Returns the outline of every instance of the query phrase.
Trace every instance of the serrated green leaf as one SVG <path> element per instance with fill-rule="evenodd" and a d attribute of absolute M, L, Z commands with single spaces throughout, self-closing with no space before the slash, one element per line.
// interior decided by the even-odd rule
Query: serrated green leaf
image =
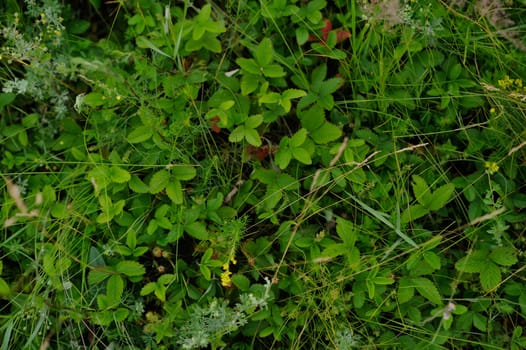
<path fill-rule="evenodd" d="M 263 121 L 263 117 L 261 114 L 257 114 L 249 117 L 245 122 L 245 126 L 248 128 L 254 129 L 260 125 Z"/>
<path fill-rule="evenodd" d="M 229 137 L 229 141 L 232 142 L 238 142 L 242 141 L 245 137 L 245 129 L 244 125 L 241 125 L 237 127 L 230 133 Z"/>
<path fill-rule="evenodd" d="M 128 184 L 129 188 L 133 191 L 137 193 L 148 193 L 149 191 L 149 187 L 136 175 L 132 175 Z"/>
<path fill-rule="evenodd" d="M 171 168 L 171 172 L 173 177 L 178 180 L 184 181 L 193 179 L 196 175 L 196 169 L 194 166 L 184 165 L 177 165 L 172 167 Z"/>
<path fill-rule="evenodd" d="M 230 277 L 234 285 L 240 289 L 240 291 L 248 291 L 250 287 L 250 281 L 248 278 L 241 274 L 236 273 Z"/>
<path fill-rule="evenodd" d="M 419 218 L 424 216 L 429 213 L 429 209 L 425 208 L 423 205 L 419 204 L 414 204 L 416 205 L 411 205 L 410 207 L 403 211 L 400 218 L 400 222 L 403 224 L 414 221 L 415 220 Z"/>
<path fill-rule="evenodd" d="M 283 92 L 282 97 L 285 99 L 293 99 L 302 97 L 306 96 L 306 92 L 304 90 L 296 89 L 288 89 Z"/>
<path fill-rule="evenodd" d="M 339 216 L 336 220 L 336 231 L 338 235 L 348 249 L 353 249 L 356 239 L 356 231 L 352 222 L 344 219 Z"/>
<path fill-rule="evenodd" d="M 90 286 L 94 286 L 100 283 L 109 277 L 113 271 L 109 269 L 103 268 L 102 268 L 94 270 L 90 270 L 88 276 L 88 283 Z"/>
<path fill-rule="evenodd" d="M 304 27 L 298 27 L 295 32 L 296 36 L 296 40 L 298 44 L 300 46 L 306 43 L 308 39 L 309 35 L 309 34 L 308 30 Z"/>
<path fill-rule="evenodd" d="M 399 281 L 399 284 L 397 292 L 397 297 L 400 304 L 406 303 L 412 299 L 414 295 L 414 286 L 413 281 L 409 278 L 405 277 L 401 277 Z"/>
<path fill-rule="evenodd" d="M 447 202 L 451 199 L 455 189 L 455 185 L 451 183 L 442 186 L 435 190 L 431 195 L 430 203 L 427 206 L 429 210 L 434 211 L 439 209 L 445 206 Z"/>
<path fill-rule="evenodd" d="M 127 171 L 121 168 L 116 166 L 112 166 L 109 170 L 109 174 L 112 181 L 118 183 L 125 183 L 129 181 L 130 181 L 131 177 L 130 173 Z"/>
<path fill-rule="evenodd" d="M 324 258 L 334 258 L 338 256 L 344 255 L 349 252 L 349 251 L 346 246 L 342 243 L 334 243 L 329 245 L 321 252 L 320 256 Z M 312 242 L 311 242 L 306 246 L 312 246 Z"/>
<path fill-rule="evenodd" d="M 124 288 L 124 282 L 122 278 L 118 275 L 111 275 L 107 282 L 106 289 L 106 294 L 107 298 L 106 301 L 107 303 L 106 308 L 112 308 L 116 307 L 120 304 L 122 295 Z"/>
<path fill-rule="evenodd" d="M 439 256 L 433 252 L 428 251 L 423 253 L 424 260 L 435 270 L 440 269 L 441 265 Z"/>
<path fill-rule="evenodd" d="M 471 273 L 480 272 L 484 267 L 485 263 L 487 259 L 487 252 L 483 251 L 475 251 L 472 253 L 462 258 L 456 262 L 455 267 L 458 271 L 462 272 Z"/>
<path fill-rule="evenodd" d="M 269 65 L 273 60 L 274 51 L 273 48 L 271 40 L 268 38 L 264 38 L 258 46 L 255 53 L 255 58 L 259 65 L 263 67 Z"/>
<path fill-rule="evenodd" d="M 269 104 L 274 103 L 278 103 L 280 100 L 280 96 L 278 93 L 272 92 L 264 95 L 259 98 L 259 103 Z"/>
<path fill-rule="evenodd" d="M 156 283 L 154 282 L 149 282 L 141 288 L 140 295 L 143 296 L 153 293 L 156 288 Z"/>
<path fill-rule="evenodd" d="M 241 92 L 243 96 L 246 96 L 256 90 L 259 84 L 259 82 L 258 77 L 252 74 L 244 74 L 241 80 Z"/>
<path fill-rule="evenodd" d="M 150 180 L 149 187 L 149 192 L 153 194 L 159 193 L 160 192 L 166 187 L 170 180 L 170 175 L 168 171 L 163 169 L 155 173 Z"/>
<path fill-rule="evenodd" d="M 248 143 L 252 145 L 257 147 L 261 146 L 262 142 L 258 133 L 257 130 L 250 128 L 246 128 L 245 131 L 245 137 Z"/>
<path fill-rule="evenodd" d="M 251 59 L 241 58 L 236 59 L 236 63 L 240 66 L 242 70 L 246 72 L 257 76 L 261 74 L 261 70 L 259 66 L 256 62 L 255 60 Z"/>
<path fill-rule="evenodd" d="M 115 267 L 115 271 L 118 273 L 123 274 L 129 277 L 140 276 L 144 274 L 145 273 L 145 269 L 143 265 L 135 261 L 131 261 L 125 260 L 124 261 L 120 261 Z"/>
<path fill-rule="evenodd" d="M 314 106 L 307 110 L 299 113 L 299 117 L 301 121 L 301 125 L 310 132 L 315 131 L 325 122 L 325 113 L 323 109 L 318 105 L 314 105 Z"/>
<path fill-rule="evenodd" d="M 511 266 L 516 263 L 517 263 L 518 259 L 517 258 L 515 249 L 507 247 L 498 247 L 489 254 L 489 258 L 494 262 L 500 265 L 505 266 Z"/>
<path fill-rule="evenodd" d="M 312 72 L 311 77 L 312 85 L 312 89 L 315 91 L 319 91 L 321 87 L 321 85 L 326 76 L 327 71 L 327 67 L 324 63 L 315 68 Z"/>
<path fill-rule="evenodd" d="M 276 64 L 271 64 L 264 67 L 261 67 L 261 70 L 266 77 L 273 78 L 277 78 L 285 76 L 286 74 L 282 67 Z"/>
<path fill-rule="evenodd" d="M 496 288 L 500 284 L 502 280 L 500 268 L 492 262 L 487 262 L 480 271 L 480 279 L 481 285 L 484 291 L 488 292 Z"/>
<path fill-rule="evenodd" d="M 430 190 L 425 180 L 421 177 L 417 175 L 412 175 L 412 181 L 413 179 L 412 186 L 413 192 L 418 203 L 427 208 L 430 204 L 431 194 Z"/>
<path fill-rule="evenodd" d="M 324 122 L 320 127 L 315 130 L 309 130 L 311 138 L 318 144 L 326 144 L 339 138 L 342 134 L 341 130 L 337 126 L 333 124 L 328 122 Z"/>
<path fill-rule="evenodd" d="M 442 302 L 442 298 L 438 290 L 433 282 L 426 278 L 420 277 L 416 277 L 411 279 L 414 286 L 419 293 L 424 297 L 436 305 L 440 305 Z"/>
<path fill-rule="evenodd" d="M 303 129 L 298 130 L 290 139 L 289 143 L 290 147 L 294 148 L 299 147 L 304 143 L 307 138 L 307 131 L 305 128 L 301 128 Z"/>
<path fill-rule="evenodd" d="M 275 156 L 275 160 L 276 164 L 281 168 L 279 169 L 285 169 L 289 164 L 292 158 L 292 155 L 290 149 L 284 149 L 280 148 L 276 153 Z"/>
<path fill-rule="evenodd" d="M 183 196 L 182 187 L 180 181 L 176 180 L 173 180 L 166 185 L 166 193 L 167 195 L 174 204 L 182 204 L 183 202 Z"/>
<path fill-rule="evenodd" d="M 204 240 L 208 239 L 208 233 L 206 229 L 206 225 L 201 222 L 197 221 L 184 226 L 185 231 L 190 235 L 196 239 L 204 241 Z"/>
<path fill-rule="evenodd" d="M 290 149 L 292 157 L 302 163 L 308 165 L 312 164 L 312 161 L 308 151 L 303 148 L 298 147 L 296 148 L 292 148 Z"/>
<path fill-rule="evenodd" d="M 133 229 L 131 228 L 127 231 L 126 236 L 126 243 L 127 247 L 132 248 L 130 249 L 135 249 L 137 242 L 136 231 Z"/>
<path fill-rule="evenodd" d="M 141 143 L 151 138 L 153 134 L 152 127 L 143 125 L 136 128 L 129 133 L 127 137 L 128 142 L 133 143 L 131 144 Z"/>

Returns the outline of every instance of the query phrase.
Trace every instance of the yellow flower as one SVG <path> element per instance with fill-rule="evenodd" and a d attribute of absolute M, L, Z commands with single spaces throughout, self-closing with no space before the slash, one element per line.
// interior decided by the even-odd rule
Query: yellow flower
<path fill-rule="evenodd" d="M 220 274 L 221 280 L 221 285 L 225 287 L 229 287 L 233 284 L 232 283 L 230 276 L 233 274 L 229 271 L 227 270 Z"/>
<path fill-rule="evenodd" d="M 514 81 L 507 75 L 503 78 L 504 79 L 498 80 L 498 84 L 501 88 L 505 89 L 512 85 L 513 85 Z"/>
<path fill-rule="evenodd" d="M 491 108 L 490 110 L 490 114 L 491 112 L 492 114 L 496 112 L 496 109 L 495 108 Z"/>
<path fill-rule="evenodd" d="M 495 162 L 486 161 L 484 165 L 486 169 L 486 172 L 490 175 L 492 175 L 498 172 L 499 168 L 498 164 Z"/>

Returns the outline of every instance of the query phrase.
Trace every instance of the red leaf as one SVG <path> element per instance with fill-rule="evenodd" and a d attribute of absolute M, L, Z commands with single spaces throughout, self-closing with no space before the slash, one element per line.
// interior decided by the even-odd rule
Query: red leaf
<path fill-rule="evenodd" d="M 210 127 L 213 132 L 217 134 L 218 134 L 221 132 L 221 128 L 218 125 L 219 121 L 220 123 L 220 118 L 219 116 L 215 116 L 209 120 L 210 122 Z"/>
<path fill-rule="evenodd" d="M 253 146 L 249 146 L 246 148 L 250 155 L 256 157 L 259 161 L 263 161 L 267 156 L 269 153 L 269 147 L 267 145 L 257 148 Z"/>
<path fill-rule="evenodd" d="M 332 24 L 330 20 L 329 19 L 325 19 L 325 26 L 321 29 L 322 35 L 322 40 L 325 41 L 326 41 L 327 37 L 328 37 L 329 33 L 332 29 Z"/>
<path fill-rule="evenodd" d="M 347 31 L 340 29 L 339 28 L 336 32 L 337 39 L 337 43 L 341 43 L 342 42 L 346 39 L 351 37 L 351 33 Z"/>

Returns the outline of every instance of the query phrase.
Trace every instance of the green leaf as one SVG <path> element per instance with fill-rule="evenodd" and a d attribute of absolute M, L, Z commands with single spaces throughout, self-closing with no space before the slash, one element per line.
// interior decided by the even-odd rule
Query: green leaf
<path fill-rule="evenodd" d="M 255 58 L 259 65 L 263 67 L 269 65 L 273 60 L 274 51 L 273 48 L 271 40 L 268 38 L 264 38 L 258 46 L 255 53 Z"/>
<path fill-rule="evenodd" d="M 129 277 L 139 276 L 143 275 L 146 271 L 143 265 L 135 261 L 131 261 L 125 260 L 124 261 L 120 261 L 115 267 L 115 272 L 123 274 Z"/>
<path fill-rule="evenodd" d="M 317 130 L 325 121 L 325 112 L 319 105 L 315 105 L 306 111 L 299 113 L 299 117 L 301 121 L 301 125 L 306 129 L 311 132 Z"/>
<path fill-rule="evenodd" d="M 174 178 L 178 180 L 184 181 L 193 179 L 196 175 L 196 170 L 194 166 L 182 165 L 181 166 L 177 165 L 171 168 L 171 172 Z"/>
<path fill-rule="evenodd" d="M 248 143 L 254 146 L 258 147 L 262 145 L 262 142 L 258 133 L 257 130 L 250 128 L 246 128 L 245 131 L 245 137 Z"/>
<path fill-rule="evenodd" d="M 487 252 L 483 251 L 474 251 L 474 252 L 462 258 L 456 262 L 455 267 L 458 271 L 463 272 L 470 273 L 481 272 L 486 262 L 487 258 Z"/>
<path fill-rule="evenodd" d="M 93 92 L 86 95 L 85 94 L 84 100 L 84 104 L 85 104 L 91 107 L 95 107 L 103 105 L 105 103 L 104 98 L 104 97 L 101 93 Z"/>
<path fill-rule="evenodd" d="M 310 130 L 310 135 L 315 142 L 319 144 L 326 144 L 337 139 L 341 136 L 342 132 L 337 126 L 328 122 L 324 122 L 320 127 L 315 130 Z"/>
<path fill-rule="evenodd" d="M 261 74 L 261 72 L 260 68 L 257 63 L 253 59 L 239 58 L 235 62 L 240 66 L 242 70 L 248 73 L 253 74 L 257 76 Z"/>
<path fill-rule="evenodd" d="M 348 248 L 342 243 L 334 243 L 329 245 L 324 249 L 320 255 L 321 257 L 328 258 L 334 258 L 338 256 L 344 255 L 349 252 Z M 312 244 L 310 241 L 307 245 L 307 246 L 311 246 Z"/>
<path fill-rule="evenodd" d="M 480 271 L 480 279 L 481 285 L 484 291 L 488 292 L 496 288 L 500 284 L 502 280 L 500 268 L 492 262 L 487 262 Z"/>
<path fill-rule="evenodd" d="M 1 109 L 7 105 L 11 104 L 15 99 L 16 95 L 17 94 L 11 93 L 0 93 L 0 109 Z"/>
<path fill-rule="evenodd" d="M 130 249 L 135 249 L 137 242 L 136 232 L 134 229 L 130 229 L 127 231 L 126 238 L 126 243 L 127 247 L 132 248 Z"/>
<path fill-rule="evenodd" d="M 423 253 L 424 260 L 435 270 L 440 269 L 441 265 L 440 258 L 438 255 L 433 252 L 428 251 Z"/>
<path fill-rule="evenodd" d="M 236 273 L 237 274 L 232 275 L 231 279 L 234 285 L 238 287 L 241 291 L 248 291 L 250 287 L 250 280 L 246 277 L 244 275 Z"/>
<path fill-rule="evenodd" d="M 140 48 L 148 48 L 162 55 L 171 59 L 172 57 L 160 49 L 153 43 L 145 37 L 144 36 L 140 36 L 136 38 L 136 45 Z"/>
<path fill-rule="evenodd" d="M 382 277 L 378 276 L 380 277 L 374 277 L 373 281 L 374 281 L 375 284 L 380 285 L 389 285 L 393 283 L 394 283 L 394 279 L 389 277 Z"/>
<path fill-rule="evenodd" d="M 136 128 L 129 133 L 127 137 L 128 142 L 133 143 L 131 144 L 141 143 L 151 138 L 153 134 L 152 128 L 149 126 L 143 125 Z"/>
<path fill-rule="evenodd" d="M 291 148 L 291 154 L 293 158 L 304 164 L 308 165 L 312 164 L 312 161 L 308 151 L 303 148 Z"/>
<path fill-rule="evenodd" d="M 137 193 L 148 193 L 149 191 L 149 187 L 136 175 L 132 175 L 128 185 L 131 190 Z"/>
<path fill-rule="evenodd" d="M 258 88 L 259 82 L 258 77 L 252 74 L 244 74 L 241 80 L 241 89 L 242 95 L 246 96 L 247 95 L 253 92 Z"/>
<path fill-rule="evenodd" d="M 450 199 L 453 194 L 455 189 L 455 185 L 451 183 L 442 186 L 437 189 L 432 193 L 431 197 L 430 202 L 427 206 L 429 210 L 434 211 L 439 209 L 445 206 Z"/>
<path fill-rule="evenodd" d="M 100 283 L 106 279 L 111 276 L 109 275 L 113 272 L 108 269 L 104 268 L 105 269 L 101 268 L 95 270 L 91 270 L 88 275 L 88 285 L 93 286 L 94 286 Z"/>
<path fill-rule="evenodd" d="M 264 67 L 261 67 L 261 70 L 266 77 L 273 78 L 277 78 L 282 77 L 286 75 L 282 67 L 276 64 L 272 64 Z"/>
<path fill-rule="evenodd" d="M 203 241 L 207 239 L 208 239 L 208 233 L 206 229 L 206 225 L 201 222 L 197 221 L 191 223 L 187 225 L 185 225 L 185 230 L 188 234 L 197 239 Z"/>
<path fill-rule="evenodd" d="M 275 160 L 276 164 L 281 168 L 279 169 L 285 169 L 289 164 L 292 158 L 292 154 L 289 148 L 279 148 L 275 155 Z"/>
<path fill-rule="evenodd" d="M 263 116 L 260 114 L 255 114 L 257 115 L 250 116 L 245 122 L 245 126 L 248 128 L 254 129 L 260 125 L 263 121 Z"/>
<path fill-rule="evenodd" d="M 288 89 L 283 92 L 282 97 L 285 99 L 292 99 L 299 98 L 305 96 L 306 96 L 306 92 L 304 90 L 296 89 Z"/>
<path fill-rule="evenodd" d="M 414 204 L 416 205 L 412 205 L 408 208 L 401 214 L 400 221 L 403 224 L 414 221 L 415 220 L 419 218 L 424 216 L 429 213 L 429 209 L 420 204 Z"/>
<path fill-rule="evenodd" d="M 122 295 L 124 288 L 124 282 L 122 278 L 118 275 L 111 275 L 107 282 L 106 289 L 107 301 L 106 299 L 107 304 L 106 308 L 112 308 L 116 307 L 120 304 Z"/>
<path fill-rule="evenodd" d="M 230 133 L 229 137 L 229 141 L 232 142 L 238 142 L 242 141 L 245 137 L 245 129 L 244 125 L 240 125 L 237 127 Z"/>
<path fill-rule="evenodd" d="M 153 194 L 161 192 L 168 184 L 170 180 L 170 175 L 168 171 L 163 169 L 155 173 L 150 180 L 149 187 L 149 191 Z"/>
<path fill-rule="evenodd" d="M 299 147 L 304 143 L 307 137 L 307 131 L 305 128 L 301 128 L 303 129 L 298 130 L 290 139 L 289 143 L 290 147 L 294 148 Z"/>
<path fill-rule="evenodd" d="M 0 297 L 3 298 L 9 296 L 10 292 L 10 288 L 7 282 L 2 278 L 0 278 Z"/>
<path fill-rule="evenodd" d="M 109 174 L 112 181 L 118 183 L 125 183 L 129 181 L 130 181 L 131 177 L 130 173 L 127 171 L 121 168 L 116 166 L 112 166 L 109 170 Z"/>
<path fill-rule="evenodd" d="M 442 302 L 442 298 L 438 290 L 433 282 L 426 278 L 420 277 L 411 279 L 417 291 L 424 297 L 436 305 L 440 305 Z"/>
<path fill-rule="evenodd" d="M 171 199 L 174 204 L 182 204 L 183 202 L 183 196 L 182 187 L 180 181 L 176 180 L 173 180 L 166 185 L 166 193 L 170 199 Z"/>
<path fill-rule="evenodd" d="M 271 92 L 264 95 L 259 98 L 259 103 L 266 104 L 278 103 L 280 100 L 280 96 L 279 94 L 275 92 Z"/>
<path fill-rule="evenodd" d="M 414 284 L 411 278 L 403 277 L 399 279 L 399 284 L 397 294 L 398 300 L 400 304 L 406 303 L 412 299 L 414 295 Z"/>
<path fill-rule="evenodd" d="M 143 286 L 140 292 L 140 295 L 143 296 L 153 293 L 156 288 L 157 284 L 154 282 L 150 282 Z"/>
<path fill-rule="evenodd" d="M 506 247 L 498 247 L 489 254 L 489 258 L 494 262 L 500 265 L 505 266 L 511 266 L 516 263 L 517 263 L 518 259 L 517 258 L 515 249 Z"/>
<path fill-rule="evenodd" d="M 306 43 L 308 39 L 309 35 L 308 30 L 304 27 L 298 27 L 295 32 L 298 45 L 300 45 L 300 46 Z"/>
<path fill-rule="evenodd" d="M 339 216 L 336 220 L 336 231 L 338 235 L 342 240 L 347 248 L 350 249 L 354 247 L 357 236 L 356 231 L 352 222 L 344 219 Z"/>
<path fill-rule="evenodd" d="M 413 181 L 412 186 L 413 192 L 418 203 L 425 207 L 429 207 L 431 197 L 431 193 L 429 188 L 425 180 L 421 177 L 417 175 L 413 175 L 412 178 Z"/>

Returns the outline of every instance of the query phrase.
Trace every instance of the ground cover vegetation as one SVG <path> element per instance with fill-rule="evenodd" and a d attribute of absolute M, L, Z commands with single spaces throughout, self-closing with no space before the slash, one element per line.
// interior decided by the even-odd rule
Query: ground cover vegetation
<path fill-rule="evenodd" d="M 7 0 L 0 3 L 0 171 L 1 175 L 0 318 L 1 349 L 377 349 L 525 349 L 526 286 L 525 282 L 526 216 L 526 4 L 523 0 L 429 1 L 278 0 L 206 1 L 121 0 L 111 1 Z"/>

